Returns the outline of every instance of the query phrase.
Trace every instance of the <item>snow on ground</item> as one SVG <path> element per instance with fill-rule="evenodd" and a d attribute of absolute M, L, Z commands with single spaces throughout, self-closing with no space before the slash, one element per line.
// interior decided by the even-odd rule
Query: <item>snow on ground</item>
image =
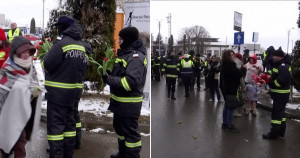
<path fill-rule="evenodd" d="M 80 111 L 92 113 L 96 115 L 104 116 L 109 117 L 113 117 L 113 113 L 108 112 L 109 101 L 106 100 L 101 98 L 93 99 L 87 99 L 81 98 L 78 109 Z M 39 80 L 41 85 L 44 85 L 45 83 L 44 74 L 43 70 L 41 66 L 40 60 L 35 60 L 34 63 L 37 72 L 38 80 Z M 146 116 L 150 116 L 150 112 L 149 101 L 145 100 L 144 99 L 143 104 L 141 111 L 141 115 Z M 88 81 L 84 82 L 84 84 L 87 88 L 88 90 L 84 92 L 94 94 L 99 93 L 95 90 L 91 90 L 95 88 L 93 88 L 91 82 Z M 110 95 L 110 89 L 109 85 L 106 85 L 103 90 L 103 91 L 100 92 L 100 94 L 105 95 Z M 48 102 L 44 101 L 42 103 L 42 109 L 47 109 L 47 103 Z"/>
<path fill-rule="evenodd" d="M 101 128 L 97 128 L 89 131 L 90 132 L 96 133 L 105 131 L 105 130 Z"/>
<path fill-rule="evenodd" d="M 293 121 L 300 122 L 300 120 L 296 119 L 292 119 Z"/>
<path fill-rule="evenodd" d="M 294 109 L 292 110 L 300 109 L 300 104 L 295 104 L 287 103 L 287 104 L 286 108 L 289 109 Z"/>
<path fill-rule="evenodd" d="M 142 136 L 147 136 L 145 137 L 150 136 L 150 132 L 149 134 L 141 133 L 139 134 Z"/>

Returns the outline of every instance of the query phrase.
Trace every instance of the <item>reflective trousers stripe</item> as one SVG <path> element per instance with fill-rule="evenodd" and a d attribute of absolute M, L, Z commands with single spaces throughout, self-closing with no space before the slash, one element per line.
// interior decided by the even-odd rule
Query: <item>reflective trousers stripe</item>
<path fill-rule="evenodd" d="M 179 75 L 175 75 L 167 74 L 166 77 L 175 78 L 179 77 L 177 76 Z"/>
<path fill-rule="evenodd" d="M 123 77 L 121 80 L 121 81 L 123 88 L 127 91 L 131 91 L 131 89 L 127 81 L 126 77 Z"/>
<path fill-rule="evenodd" d="M 56 141 L 63 140 L 64 139 L 64 135 L 47 135 L 47 139 L 51 141 Z"/>
<path fill-rule="evenodd" d="M 290 93 L 290 89 L 286 90 L 275 89 L 271 89 L 271 92 L 278 93 Z"/>
<path fill-rule="evenodd" d="M 282 122 L 285 122 L 286 120 L 286 118 L 282 118 Z"/>
<path fill-rule="evenodd" d="M 277 124 L 281 125 L 281 122 L 283 121 L 275 120 L 271 120 L 272 125 L 273 124 Z"/>
<path fill-rule="evenodd" d="M 81 122 L 77 123 L 76 124 L 76 128 L 81 128 L 82 126 Z"/>
<path fill-rule="evenodd" d="M 115 100 L 119 102 L 129 103 L 133 103 L 142 102 L 143 98 L 143 96 L 139 97 L 120 97 L 113 95 L 115 94 L 110 94 L 110 97 Z"/>
<path fill-rule="evenodd" d="M 141 140 L 140 141 L 133 143 L 132 143 L 125 141 L 125 146 L 129 148 L 141 147 L 140 146 L 142 145 Z"/>
<path fill-rule="evenodd" d="M 72 131 L 68 132 L 64 132 L 64 137 L 75 137 L 76 135 L 76 131 Z"/>
<path fill-rule="evenodd" d="M 118 134 L 118 138 L 121 140 L 125 140 L 125 137 L 123 136 L 119 136 Z"/>
<path fill-rule="evenodd" d="M 81 83 L 72 83 L 74 84 L 70 83 L 65 83 L 59 82 L 47 81 L 46 79 L 45 84 L 47 86 L 59 88 L 72 89 L 79 88 L 83 88 L 83 84 Z"/>

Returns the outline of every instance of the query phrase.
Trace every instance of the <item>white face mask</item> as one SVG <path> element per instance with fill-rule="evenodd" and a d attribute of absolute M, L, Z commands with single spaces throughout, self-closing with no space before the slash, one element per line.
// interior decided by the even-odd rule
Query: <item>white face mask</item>
<path fill-rule="evenodd" d="M 28 68 L 26 69 L 30 68 L 30 67 L 32 63 L 32 56 L 31 56 L 27 59 L 25 60 L 20 58 L 15 55 L 12 57 L 14 58 L 14 62 L 20 66 L 24 68 Z"/>

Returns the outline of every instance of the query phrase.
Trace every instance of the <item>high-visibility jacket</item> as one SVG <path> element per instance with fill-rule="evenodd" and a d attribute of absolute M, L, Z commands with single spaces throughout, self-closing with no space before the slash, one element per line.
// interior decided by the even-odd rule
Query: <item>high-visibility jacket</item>
<path fill-rule="evenodd" d="M 9 55 L 10 48 L 8 47 L 3 48 L 5 49 L 0 49 L 0 68 L 1 68 L 4 62 L 5 62 Z"/>
<path fill-rule="evenodd" d="M 141 40 L 135 40 L 127 49 L 122 49 L 118 51 L 118 55 L 113 68 L 112 73 L 107 79 L 107 84 L 110 85 L 110 105 L 108 109 L 114 113 L 122 116 L 129 117 L 139 117 L 143 99 L 143 90 L 146 78 L 147 70 L 147 60 L 145 55 L 146 53 L 145 49 Z"/>
<path fill-rule="evenodd" d="M 286 56 L 281 62 L 274 64 L 274 66 L 272 69 L 268 70 L 268 72 L 271 76 L 269 84 L 270 88 L 272 93 L 290 93 L 291 75 L 291 71 L 290 60 L 288 55 L 286 55 Z"/>
<path fill-rule="evenodd" d="M 265 61 L 267 56 L 267 52 L 265 50 L 263 53 L 263 59 L 261 60 Z"/>
<path fill-rule="evenodd" d="M 165 72 L 167 78 L 178 78 L 178 76 L 180 69 L 180 64 L 177 58 L 175 57 L 169 57 L 165 60 L 167 61 L 163 64 L 163 68 L 162 71 Z"/>
<path fill-rule="evenodd" d="M 14 32 L 15 33 L 11 33 L 14 31 L 10 30 L 9 29 L 8 35 L 8 39 L 10 43 L 11 43 L 14 38 L 15 37 L 20 35 L 20 29 L 18 28 L 16 28 Z"/>
<path fill-rule="evenodd" d="M 83 81 L 85 80 L 88 63 L 87 50 L 91 50 L 86 46 L 88 45 L 81 41 L 82 37 L 82 30 L 79 24 L 74 24 L 62 32 L 63 37 L 58 39 L 53 45 L 49 52 L 48 52 L 44 58 L 43 65 L 46 72 L 45 77 L 45 86 L 47 90 L 46 97 L 48 101 L 51 101 L 57 104 L 69 106 L 73 106 L 76 100 L 76 99 L 80 98 L 83 86 Z"/>
<path fill-rule="evenodd" d="M 190 59 L 182 59 L 180 63 L 181 63 L 180 66 L 180 70 L 182 77 L 189 76 L 193 75 L 194 71 L 193 68 L 194 70 L 194 64 L 192 60 Z"/>

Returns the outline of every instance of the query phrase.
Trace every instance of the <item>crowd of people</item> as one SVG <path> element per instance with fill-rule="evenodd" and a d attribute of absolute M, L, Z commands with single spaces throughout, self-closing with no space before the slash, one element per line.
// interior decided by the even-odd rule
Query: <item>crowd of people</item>
<path fill-rule="evenodd" d="M 205 90 L 209 91 L 210 99 L 208 100 L 213 102 L 217 99 L 219 104 L 224 102 L 222 130 L 237 133 L 240 131 L 233 125 L 234 116 L 243 116 L 248 116 L 251 114 L 253 119 L 257 114 L 256 105 L 260 95 L 263 90 L 270 94 L 273 101 L 273 107 L 271 121 L 271 131 L 263 136 L 264 139 L 276 139 L 285 136 L 286 120 L 284 115 L 285 107 L 289 98 L 290 88 L 291 70 L 290 66 L 291 62 L 290 56 L 282 51 L 281 47 L 276 50 L 271 45 L 263 54 L 263 65 L 258 64 L 256 54 L 250 54 L 249 49 L 244 50 L 243 55 L 232 50 L 223 50 L 221 58 L 214 55 L 205 58 L 201 58 L 199 53 L 194 56 L 195 52 L 190 50 L 189 53 L 175 55 L 174 51 L 170 51 L 166 58 L 159 56 L 158 52 L 152 53 L 152 76 L 155 81 L 160 81 L 161 75 L 166 77 L 166 81 L 168 92 L 168 99 L 176 100 L 175 89 L 177 80 L 179 85 L 183 83 L 185 88 L 185 97 L 189 97 L 191 91 L 195 90 L 200 91 L 200 76 L 203 74 Z M 197 87 L 195 88 L 195 82 L 197 83 Z M 221 93 L 224 99 L 221 98 Z M 176 94 L 179 95 L 184 95 L 184 94 Z"/>
<path fill-rule="evenodd" d="M 47 138 L 50 148 L 46 150 L 49 152 L 50 158 L 72 158 L 74 153 L 74 149 L 81 149 L 81 128 L 82 126 L 78 110 L 78 106 L 83 90 L 83 83 L 85 80 L 89 62 L 88 56 L 92 53 L 91 45 L 82 40 L 83 31 L 81 26 L 78 21 L 69 16 L 63 15 L 58 18 L 56 23 L 54 24 L 58 32 L 58 36 L 53 45 L 41 61 L 45 76 L 45 85 L 40 84 L 37 78 L 37 72 L 33 63 L 33 57 L 37 50 L 30 40 L 22 36 L 20 29 L 16 28 L 16 23 L 11 24 L 12 29 L 10 29 L 6 38 L 4 30 L 0 28 L 0 129 L 0 157 L 7 158 L 14 154 L 14 158 L 22 158 L 26 157 L 25 145 L 33 136 L 34 131 L 38 129 L 39 123 L 42 93 L 45 93 L 45 97 L 47 101 Z M 143 97 L 143 90 L 146 80 L 147 66 L 146 51 L 144 43 L 140 38 L 138 29 L 134 27 L 125 27 L 119 33 L 119 41 L 120 49 L 118 49 L 114 66 L 112 72 L 108 71 L 102 75 L 103 82 L 110 86 L 110 102 L 109 109 L 113 114 L 113 125 L 118 137 L 118 153 L 111 154 L 111 158 L 139 158 L 142 145 L 141 138 L 139 131 L 138 120 L 140 115 Z"/>

